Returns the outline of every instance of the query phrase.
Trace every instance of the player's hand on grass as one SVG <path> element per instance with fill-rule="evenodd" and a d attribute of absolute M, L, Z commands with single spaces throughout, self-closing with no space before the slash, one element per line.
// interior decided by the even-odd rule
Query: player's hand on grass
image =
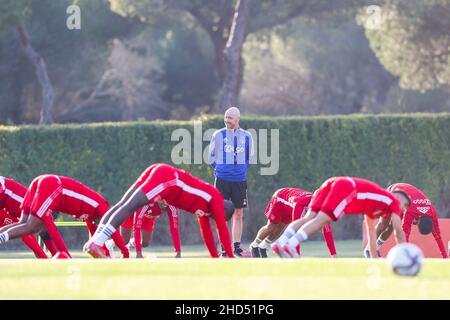
<path fill-rule="evenodd" d="M 371 258 L 369 249 L 366 247 L 364 250 L 364 256 L 367 258 Z M 380 252 L 377 248 L 377 254 L 378 258 L 381 258 L 382 257 Z"/>

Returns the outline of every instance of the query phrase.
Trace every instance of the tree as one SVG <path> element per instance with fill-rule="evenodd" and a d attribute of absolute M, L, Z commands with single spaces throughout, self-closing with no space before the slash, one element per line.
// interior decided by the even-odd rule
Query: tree
<path fill-rule="evenodd" d="M 269 30 L 250 35 L 244 49 L 244 56 L 246 61 L 244 82 L 241 99 L 248 112 L 257 114 L 280 115 L 305 115 L 326 114 L 373 113 L 380 112 L 390 88 L 398 80 L 383 68 L 371 49 L 362 27 L 357 25 L 355 21 L 356 9 L 348 11 L 330 16 L 326 21 L 321 20 L 311 21 L 303 17 L 299 17 L 273 31 Z"/>
<path fill-rule="evenodd" d="M 54 98 L 51 115 L 55 122 L 64 122 L 73 121 L 77 122 L 122 120 L 122 113 L 111 111 L 119 105 L 110 105 L 100 108 L 80 108 L 95 89 L 102 76 L 109 67 L 108 55 L 112 39 L 132 37 L 147 26 L 134 19 L 127 19 L 111 11 L 108 0 L 76 0 L 81 9 L 81 30 L 66 29 L 67 9 L 75 0 L 40 0 L 30 2 L 22 19 L 34 48 L 47 62 L 46 69 L 53 85 Z M 41 86 L 36 79 L 35 70 L 24 54 L 17 29 L 6 25 L 5 31 L 0 38 L 0 78 L 8 81 L 0 81 L 0 116 L 1 123 L 19 124 L 24 123 L 39 123 L 42 103 Z"/>
<path fill-rule="evenodd" d="M 448 90 L 440 89 L 428 90 L 423 93 L 416 90 L 409 90 L 401 89 L 398 84 L 391 87 L 387 95 L 385 104 L 381 112 L 392 113 L 432 112 L 450 112 L 450 93 Z"/>
<path fill-rule="evenodd" d="M 168 111 L 161 97 L 162 85 L 158 83 L 162 72 L 158 59 L 154 56 L 152 48 L 142 34 L 133 38 L 125 40 L 116 39 L 112 41 L 109 55 L 107 60 L 109 65 L 103 74 L 95 89 L 90 96 L 62 117 L 62 122 L 81 122 L 88 117 L 91 121 L 112 120 L 132 121 L 141 118 L 148 119 L 166 118 Z"/>
<path fill-rule="evenodd" d="M 225 71 L 225 76 L 221 90 L 219 106 L 224 109 L 237 105 L 237 98 L 238 98 L 243 76 L 243 70 L 242 47 L 247 35 L 247 25 L 248 27 L 251 5 L 251 0 L 238 0 L 228 41 L 224 49 Z"/>
<path fill-rule="evenodd" d="M 125 16 L 136 16 L 149 24 L 156 25 L 159 19 L 166 19 L 170 14 L 174 19 L 186 14 L 193 18 L 209 37 L 214 47 L 215 52 L 216 70 L 221 83 L 225 80 L 227 70 L 225 66 L 225 48 L 230 38 L 235 10 L 241 8 L 244 13 L 249 9 L 248 5 L 242 0 L 243 7 L 237 6 L 237 0 L 145 0 L 111 0 L 111 9 Z M 321 18 L 338 11 L 378 2 L 371 0 L 335 0 L 331 1 L 325 0 L 259 0 L 253 1 L 246 32 L 248 34 L 283 24 L 300 15 L 315 18 Z M 240 73 L 229 77 L 235 79 L 242 79 L 243 66 L 240 62 L 240 68 L 230 68 L 229 72 Z M 237 92 L 233 92 L 232 101 L 237 101 Z M 241 35 L 236 39 L 241 39 L 245 40 L 245 36 Z M 227 91 L 222 90 L 222 95 L 229 94 Z M 237 45 L 238 52 L 241 46 Z M 225 104 L 219 107 L 226 108 Z M 229 90 L 234 90 L 232 85 Z"/>
<path fill-rule="evenodd" d="M 449 35 L 450 25 L 450 0 L 386 0 L 381 9 L 381 21 L 380 28 L 371 28 L 366 26 L 366 34 L 373 50 L 380 61 L 388 71 L 400 78 L 400 84 L 401 88 L 423 91 L 441 88 L 450 89 L 450 39 Z M 364 18 L 363 12 L 359 16 L 359 21 Z"/>
<path fill-rule="evenodd" d="M 53 106 L 54 95 L 53 86 L 49 78 L 45 61 L 41 55 L 34 49 L 30 42 L 29 36 L 23 21 L 29 12 L 31 7 L 31 4 L 29 0 L 4 0 L 2 3 L 2 11 L 0 11 L 0 30 L 5 30 L 14 26 L 18 33 L 23 52 L 31 64 L 34 66 L 37 79 L 42 89 L 42 95 L 43 99 L 40 119 L 39 124 L 49 124 L 53 122 L 53 119 L 51 113 Z"/>

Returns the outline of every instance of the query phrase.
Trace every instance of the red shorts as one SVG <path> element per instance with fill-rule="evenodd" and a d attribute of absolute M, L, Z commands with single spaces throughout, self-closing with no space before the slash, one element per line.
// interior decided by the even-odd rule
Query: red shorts
<path fill-rule="evenodd" d="M 49 175 L 44 175 L 36 178 L 31 184 L 26 194 L 21 207 L 25 214 L 30 214 L 42 220 L 48 218 L 52 217 L 52 212 L 56 210 L 70 215 L 79 220 L 84 221 L 87 219 L 100 218 L 108 211 L 110 207 L 108 202 L 103 197 L 98 197 L 93 200 L 98 203 L 96 208 L 91 205 L 83 205 L 85 202 L 67 202 L 64 196 L 63 187 L 61 181 L 57 176 Z"/>
<path fill-rule="evenodd" d="M 52 211 L 56 208 L 61 197 L 63 188 L 61 182 L 57 177 L 48 175 L 43 175 L 33 181 L 28 190 L 23 201 L 22 207 L 25 213 L 38 217 L 40 219 L 51 216 Z"/>
<path fill-rule="evenodd" d="M 154 227 L 155 217 L 152 217 L 144 216 L 142 220 L 142 223 L 141 230 L 148 232 L 152 232 Z M 121 226 L 122 228 L 129 229 L 133 228 L 135 214 L 131 214 L 125 221 Z"/>
<path fill-rule="evenodd" d="M 147 197 L 150 202 L 159 194 L 165 189 L 176 184 L 176 174 L 172 167 L 162 164 L 153 164 L 144 171 L 138 179 L 131 187 L 138 188 L 145 193 Z"/>
<path fill-rule="evenodd" d="M 292 217 L 294 206 L 280 198 L 275 196 L 273 196 L 270 201 L 266 208 L 265 214 L 269 221 L 274 224 L 280 224 L 278 223 L 288 224 L 292 222 Z"/>
<path fill-rule="evenodd" d="M 325 181 L 322 185 L 313 195 L 310 206 L 312 211 L 317 213 L 317 212 L 321 211 L 328 215 L 333 221 L 339 220 L 343 215 L 345 209 L 350 202 L 355 199 L 357 195 L 356 184 L 351 178 L 333 178 Z"/>

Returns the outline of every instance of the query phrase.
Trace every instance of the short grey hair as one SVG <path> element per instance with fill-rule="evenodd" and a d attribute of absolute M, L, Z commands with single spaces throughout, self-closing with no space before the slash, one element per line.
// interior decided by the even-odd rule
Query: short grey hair
<path fill-rule="evenodd" d="M 225 116 L 227 114 L 230 114 L 232 116 L 238 116 L 236 117 L 240 118 L 240 110 L 236 107 L 232 107 L 228 108 L 225 112 Z"/>

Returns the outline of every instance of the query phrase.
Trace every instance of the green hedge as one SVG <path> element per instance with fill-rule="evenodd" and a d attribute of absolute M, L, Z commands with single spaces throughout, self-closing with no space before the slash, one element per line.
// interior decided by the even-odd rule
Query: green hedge
<path fill-rule="evenodd" d="M 271 194 L 279 187 L 296 186 L 313 191 L 327 178 L 336 175 L 350 175 L 371 179 L 384 186 L 394 182 L 404 181 L 417 185 L 434 201 L 442 216 L 447 216 L 450 208 L 450 114 L 413 114 L 409 115 L 310 117 L 271 118 L 267 117 L 245 117 L 241 119 L 241 127 L 248 129 L 279 129 L 280 139 L 280 163 L 278 175 L 272 176 L 259 176 L 260 165 L 254 165 L 250 170 L 248 182 L 249 188 L 249 209 L 246 213 L 244 239 L 252 239 L 259 227 L 265 223 L 264 208 Z M 35 176 L 46 173 L 53 173 L 73 177 L 101 192 L 112 203 L 118 200 L 144 169 L 154 162 L 171 163 L 171 149 L 177 142 L 171 142 L 171 133 L 178 128 L 193 130 L 193 122 L 167 122 L 108 123 L 102 124 L 38 126 L 0 127 L 0 174 L 11 177 L 27 186 Z M 334 226 L 335 238 L 346 239 L 359 237 L 361 233 L 360 217 L 346 218 Z M 188 214 L 181 217 L 182 240 L 186 243 L 200 242 L 200 238 L 195 219 Z M 208 181 L 213 183 L 213 172 L 207 164 L 197 165 L 182 165 L 183 168 Z M 154 242 L 171 243 L 165 217 L 156 228 Z M 202 118 L 203 130 L 223 127 L 222 116 Z M 209 142 L 204 142 L 206 148 Z"/>

